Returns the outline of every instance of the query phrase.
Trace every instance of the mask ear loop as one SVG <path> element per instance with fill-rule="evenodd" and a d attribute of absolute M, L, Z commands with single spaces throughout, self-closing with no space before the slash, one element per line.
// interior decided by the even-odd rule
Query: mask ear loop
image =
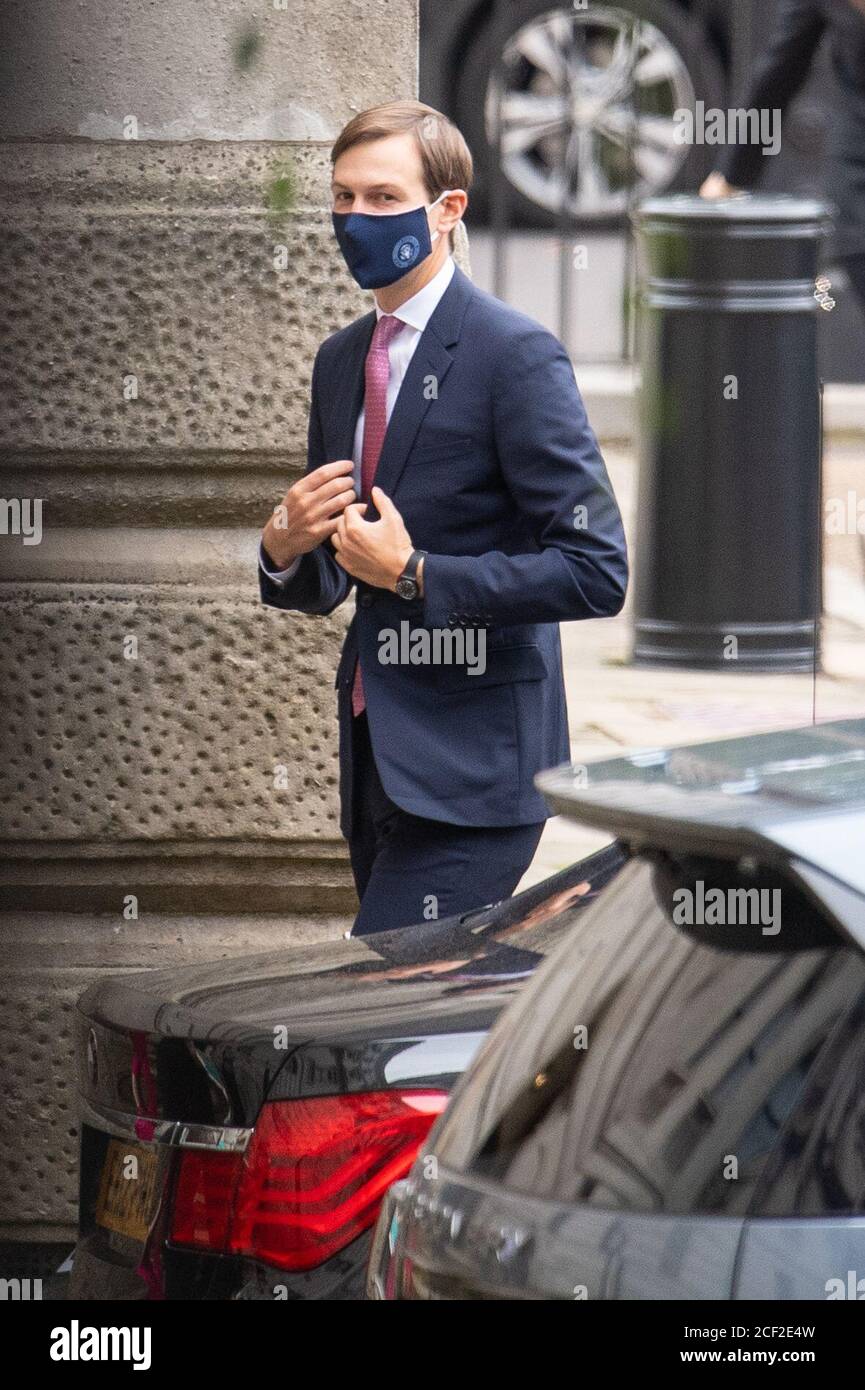
<path fill-rule="evenodd" d="M 442 192 L 426 209 L 427 212 L 431 211 L 445 196 L 458 190 L 453 190 L 447 189 Z M 431 235 L 431 243 L 432 245 L 441 234 L 437 228 Z"/>

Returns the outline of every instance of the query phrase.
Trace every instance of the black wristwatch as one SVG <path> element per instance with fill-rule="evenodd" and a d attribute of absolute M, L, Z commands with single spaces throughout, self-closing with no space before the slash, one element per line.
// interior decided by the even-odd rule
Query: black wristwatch
<path fill-rule="evenodd" d="M 407 561 L 405 567 L 396 584 L 396 594 L 406 600 L 415 600 L 419 595 L 420 590 L 417 576 L 417 570 L 419 562 L 428 552 L 416 549 L 412 552 Z"/>

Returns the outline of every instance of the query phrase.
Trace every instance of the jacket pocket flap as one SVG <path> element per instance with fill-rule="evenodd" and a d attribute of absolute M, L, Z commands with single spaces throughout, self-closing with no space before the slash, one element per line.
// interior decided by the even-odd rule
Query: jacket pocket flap
<path fill-rule="evenodd" d="M 410 452 L 410 458 L 422 458 L 426 462 L 453 460 L 472 455 L 477 451 L 477 443 L 468 436 L 449 436 L 438 434 L 429 437 L 418 437 Z"/>
<path fill-rule="evenodd" d="M 537 681 L 545 678 L 548 673 L 543 653 L 536 644 L 524 644 L 505 647 L 486 647 L 485 662 L 477 661 L 476 665 L 457 664 L 436 667 L 435 680 L 436 686 L 444 693 L 454 690 L 466 691 L 477 688 L 524 681 Z"/>

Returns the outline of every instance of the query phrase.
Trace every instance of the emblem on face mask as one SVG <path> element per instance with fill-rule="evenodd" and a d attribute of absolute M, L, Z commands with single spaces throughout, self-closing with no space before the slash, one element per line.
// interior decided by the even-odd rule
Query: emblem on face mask
<path fill-rule="evenodd" d="M 420 253 L 420 241 L 414 236 L 408 235 L 401 238 L 396 244 L 393 250 L 392 257 L 394 264 L 401 269 L 409 267 L 417 258 Z"/>

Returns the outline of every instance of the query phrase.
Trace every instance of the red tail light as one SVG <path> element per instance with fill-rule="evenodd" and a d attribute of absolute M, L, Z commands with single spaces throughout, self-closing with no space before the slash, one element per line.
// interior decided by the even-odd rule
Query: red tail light
<path fill-rule="evenodd" d="M 228 1154 L 199 1150 L 186 1150 L 182 1156 L 174 1200 L 172 1222 L 172 1239 L 177 1243 L 220 1252 L 224 1251 L 229 1234 L 233 1195 L 242 1166 L 243 1154 Z"/>
<path fill-rule="evenodd" d="M 172 1219 L 172 1238 L 175 1243 L 251 1256 L 273 1266 L 293 1270 L 311 1269 L 342 1249 L 375 1221 L 385 1189 L 408 1172 L 436 1116 L 444 1109 L 448 1094 L 434 1091 L 389 1091 L 267 1103 L 263 1108 L 244 1156 L 194 1151 L 182 1156 Z"/>

